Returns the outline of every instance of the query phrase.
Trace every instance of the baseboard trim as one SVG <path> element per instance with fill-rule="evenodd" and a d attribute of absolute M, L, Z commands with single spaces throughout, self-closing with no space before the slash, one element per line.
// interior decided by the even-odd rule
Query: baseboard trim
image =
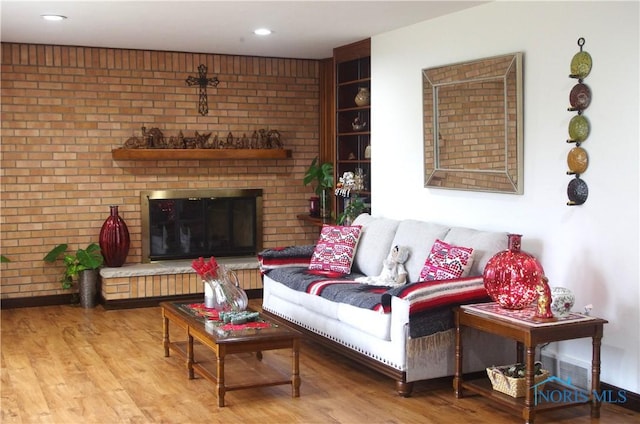
<path fill-rule="evenodd" d="M 177 302 L 196 302 L 202 299 L 202 297 L 195 294 L 188 294 L 184 295 L 165 296 L 138 298 L 125 299 L 105 301 L 101 302 L 103 307 L 106 310 L 129 309 L 152 307 L 158 306 L 160 302 L 166 301 Z"/>
<path fill-rule="evenodd" d="M 202 302 L 204 294 L 185 294 L 187 295 L 164 296 L 141 298 L 127 299 L 106 301 L 102 302 L 104 308 L 108 310 L 119 309 L 127 309 L 149 307 L 153 307 L 158 306 L 160 302 L 170 301 L 175 302 L 185 302 L 189 301 L 198 302 Z M 262 298 L 262 289 L 250 289 L 245 291 L 249 299 Z"/>
<path fill-rule="evenodd" d="M 617 403 L 616 405 L 635 412 L 640 412 L 640 394 L 635 393 L 628 390 L 617 387 L 601 381 L 601 391 L 611 391 L 614 395 L 620 391 L 624 391 L 626 398 L 626 402 L 622 403 Z"/>
<path fill-rule="evenodd" d="M 78 293 L 67 294 L 46 296 L 39 296 L 19 298 L 0 299 L 0 309 L 9 309 L 31 307 L 49 306 L 62 305 L 79 304 L 79 297 Z"/>
<path fill-rule="evenodd" d="M 101 297 L 96 304 L 101 304 L 104 308 L 109 310 L 116 309 L 126 309 L 158 306 L 159 303 L 165 301 L 203 301 L 203 294 L 185 294 L 187 295 L 164 296 L 115 300 L 107 301 Z M 34 307 L 79 304 L 79 296 L 76 292 L 70 294 L 29 297 L 22 298 L 0 299 L 0 309 L 9 309 L 29 307 Z M 263 293 L 262 289 L 250 289 L 245 291 L 249 299 L 253 299 L 262 298 Z"/>

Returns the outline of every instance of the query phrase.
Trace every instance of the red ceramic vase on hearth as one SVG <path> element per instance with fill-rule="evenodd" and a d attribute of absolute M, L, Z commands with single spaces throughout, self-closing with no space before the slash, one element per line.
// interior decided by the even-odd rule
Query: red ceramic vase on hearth
<path fill-rule="evenodd" d="M 110 267 L 119 267 L 124 264 L 130 247 L 130 238 L 127 226 L 123 219 L 119 215 L 118 210 L 118 206 L 110 206 L 110 216 L 107 218 L 102 226 L 99 237 L 99 243 L 104 259 L 104 263 Z"/>
<path fill-rule="evenodd" d="M 529 305 L 537 299 L 536 285 L 544 274 L 543 268 L 535 257 L 521 250 L 521 234 L 508 234 L 508 249 L 497 254 L 488 261 L 483 273 L 484 285 L 490 297 L 501 306 L 508 309 L 521 309 Z"/>

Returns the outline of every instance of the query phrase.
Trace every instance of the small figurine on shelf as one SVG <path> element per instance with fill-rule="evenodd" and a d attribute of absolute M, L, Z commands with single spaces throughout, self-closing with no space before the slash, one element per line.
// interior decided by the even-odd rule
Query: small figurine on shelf
<path fill-rule="evenodd" d="M 335 196 L 350 197 L 351 190 L 360 191 L 364 189 L 364 174 L 362 168 L 357 168 L 355 173 L 350 171 L 344 172 L 343 176 L 339 178 L 339 181 L 336 186 L 335 192 Z"/>
<path fill-rule="evenodd" d="M 356 116 L 352 123 L 352 127 L 354 131 L 361 131 L 364 129 L 367 124 L 366 122 L 362 122 L 358 116 Z"/>

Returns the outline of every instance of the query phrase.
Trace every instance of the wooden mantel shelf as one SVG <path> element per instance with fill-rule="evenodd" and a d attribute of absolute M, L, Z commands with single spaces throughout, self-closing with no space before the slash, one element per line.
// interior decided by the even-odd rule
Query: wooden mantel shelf
<path fill-rule="evenodd" d="M 225 160 L 244 159 L 279 159 L 290 158 L 292 151 L 288 149 L 132 149 L 118 148 L 112 150 L 112 156 L 114 160 L 217 160 L 221 159 Z"/>

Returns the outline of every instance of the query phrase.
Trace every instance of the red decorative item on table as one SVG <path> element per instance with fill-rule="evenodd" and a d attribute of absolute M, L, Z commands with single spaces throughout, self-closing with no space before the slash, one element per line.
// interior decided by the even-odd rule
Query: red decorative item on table
<path fill-rule="evenodd" d="M 228 269 L 217 263 L 216 259 L 212 256 L 207 262 L 201 257 L 192 262 L 192 267 L 203 280 L 204 286 L 204 303 L 206 308 L 212 308 L 218 311 L 242 311 L 246 309 L 248 305 L 248 299 L 246 294 L 239 284 L 238 278 L 234 271 Z"/>
<path fill-rule="evenodd" d="M 213 255 L 206 263 L 202 257 L 195 259 L 192 263 L 192 267 L 200 277 L 204 279 L 209 278 L 216 278 L 219 265 Z"/>
<path fill-rule="evenodd" d="M 212 256 L 207 262 L 201 257 L 192 261 L 192 267 L 201 278 L 202 278 L 204 286 L 204 307 L 212 309 L 218 309 L 223 310 L 220 308 L 216 308 L 217 304 L 214 291 L 214 286 L 213 282 L 218 279 L 218 272 L 219 266 L 215 258 Z"/>
<path fill-rule="evenodd" d="M 538 318 L 553 318 L 554 316 L 551 309 L 552 297 L 550 288 L 548 284 L 548 279 L 543 275 L 540 279 L 536 288 L 538 294 L 537 307 L 535 316 Z"/>
<path fill-rule="evenodd" d="M 528 306 L 538 298 L 538 293 L 536 289 L 544 275 L 544 271 L 541 265 L 534 256 L 521 251 L 521 234 L 508 234 L 508 249 L 497 254 L 488 261 L 483 274 L 485 288 L 492 299 L 503 307 L 509 309 L 521 309 Z"/>

